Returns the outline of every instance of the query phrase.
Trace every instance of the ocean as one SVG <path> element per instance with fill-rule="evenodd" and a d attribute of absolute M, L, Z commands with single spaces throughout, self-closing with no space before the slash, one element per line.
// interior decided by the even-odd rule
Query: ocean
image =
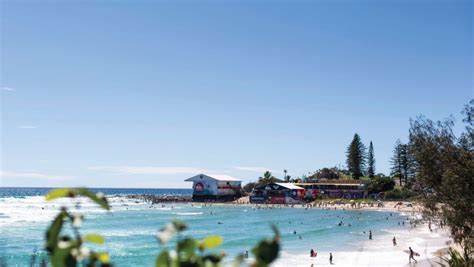
<path fill-rule="evenodd" d="M 224 239 L 223 245 L 216 250 L 226 251 L 228 263 L 238 254 L 251 249 L 261 238 L 272 237 L 271 224 L 276 224 L 282 236 L 282 255 L 277 265 L 286 266 L 285 260 L 291 261 L 293 265 L 299 266 L 300 259 L 305 258 L 301 266 L 306 266 L 307 258 L 311 249 L 321 253 L 338 253 L 360 251 L 368 239 L 367 231 L 372 230 L 374 239 L 391 245 L 391 234 L 401 227 L 397 224 L 407 219 L 407 214 L 374 211 L 309 209 L 299 208 L 270 208 L 259 209 L 254 206 L 220 205 L 205 206 L 191 203 L 167 204 L 159 204 L 151 205 L 134 199 L 126 198 L 128 194 L 190 195 L 192 190 L 182 189 L 112 189 L 100 188 L 91 190 L 106 193 L 112 206 L 112 211 L 104 211 L 94 204 L 84 199 L 73 201 L 69 199 L 61 199 L 50 202 L 44 202 L 44 196 L 49 189 L 41 188 L 0 188 L 0 260 L 8 266 L 29 266 L 32 253 L 40 258 L 46 255 L 43 249 L 45 231 L 60 207 L 64 205 L 85 215 L 85 220 L 81 229 L 82 233 L 99 233 L 106 237 L 106 244 L 95 249 L 109 251 L 112 262 L 117 266 L 153 266 L 156 257 L 163 247 L 158 242 L 156 236 L 159 229 L 169 222 L 176 219 L 186 222 L 190 228 L 184 233 L 199 239 L 212 234 L 221 235 Z"/>

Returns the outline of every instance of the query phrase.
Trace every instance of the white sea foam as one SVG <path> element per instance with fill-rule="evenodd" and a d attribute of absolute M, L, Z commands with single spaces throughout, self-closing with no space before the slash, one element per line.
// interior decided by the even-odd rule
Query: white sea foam
<path fill-rule="evenodd" d="M 151 234 L 149 229 L 141 230 L 130 230 L 124 231 L 119 229 L 117 230 L 103 230 L 102 229 L 101 234 L 107 238 L 108 237 L 127 237 L 140 235 L 145 236 L 150 236 L 150 234 Z"/>
<path fill-rule="evenodd" d="M 11 225 L 25 222 L 29 223 L 34 222 L 50 222 L 58 212 L 59 208 L 63 206 L 69 209 L 89 214 L 111 212 L 103 209 L 101 207 L 87 199 L 83 198 L 77 198 L 73 200 L 65 198 L 52 201 L 46 201 L 44 196 L 28 196 L 30 197 L 18 198 L 12 197 L 0 198 L 0 208 L 1 212 L 0 221 L 0 225 Z M 137 209 L 142 209 L 145 204 L 143 203 L 136 203 L 125 198 L 115 197 L 108 198 L 108 199 L 114 211 Z"/>
<path fill-rule="evenodd" d="M 192 216 L 201 215 L 204 213 L 202 212 L 177 212 L 179 213 L 174 213 L 175 215 L 182 216 Z"/>

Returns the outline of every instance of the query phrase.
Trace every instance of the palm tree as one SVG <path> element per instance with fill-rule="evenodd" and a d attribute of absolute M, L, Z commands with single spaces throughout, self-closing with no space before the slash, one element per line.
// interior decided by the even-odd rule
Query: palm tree
<path fill-rule="evenodd" d="M 277 180 L 272 174 L 271 172 L 267 171 L 263 174 L 263 177 L 259 177 L 259 182 L 262 183 L 266 184 L 276 182 Z"/>
<path fill-rule="evenodd" d="M 284 179 L 287 183 L 288 182 L 287 175 L 287 170 L 285 169 L 283 170 L 284 174 Z"/>

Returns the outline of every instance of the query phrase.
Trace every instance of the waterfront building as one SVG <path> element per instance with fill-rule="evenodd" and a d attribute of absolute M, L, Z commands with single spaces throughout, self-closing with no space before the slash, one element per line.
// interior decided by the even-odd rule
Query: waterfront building
<path fill-rule="evenodd" d="M 189 182 L 193 182 L 193 201 L 201 201 L 218 200 L 223 201 L 234 200 L 242 196 L 241 180 L 227 175 L 213 175 L 199 174 L 184 180 Z"/>
<path fill-rule="evenodd" d="M 292 183 L 270 183 L 268 184 L 260 185 L 254 188 L 250 197 L 250 203 L 258 203 L 281 204 L 296 204 L 303 203 L 304 198 L 305 194 L 305 189 Z"/>
<path fill-rule="evenodd" d="M 349 199 L 366 198 L 368 194 L 368 181 L 360 180 L 346 180 L 326 179 L 322 179 L 315 182 L 307 183 L 296 183 L 296 185 L 302 187 L 306 189 L 305 198 L 310 199 L 314 199 L 319 197 L 324 198 L 344 198 Z"/>

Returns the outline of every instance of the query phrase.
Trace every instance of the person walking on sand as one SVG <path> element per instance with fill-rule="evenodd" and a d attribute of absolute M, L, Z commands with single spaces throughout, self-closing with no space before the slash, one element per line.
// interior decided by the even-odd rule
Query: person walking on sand
<path fill-rule="evenodd" d="M 417 261 L 414 257 L 415 252 L 413 251 L 411 247 L 409 247 L 409 262 L 411 263 L 412 258 L 415 262 L 416 264 L 417 262 Z"/>
<path fill-rule="evenodd" d="M 393 246 L 396 246 L 397 244 L 395 236 L 394 236 L 392 240 L 393 242 Z"/>
<path fill-rule="evenodd" d="M 332 266 L 333 262 L 333 257 L 332 253 L 331 254 L 330 252 L 329 261 Z"/>

